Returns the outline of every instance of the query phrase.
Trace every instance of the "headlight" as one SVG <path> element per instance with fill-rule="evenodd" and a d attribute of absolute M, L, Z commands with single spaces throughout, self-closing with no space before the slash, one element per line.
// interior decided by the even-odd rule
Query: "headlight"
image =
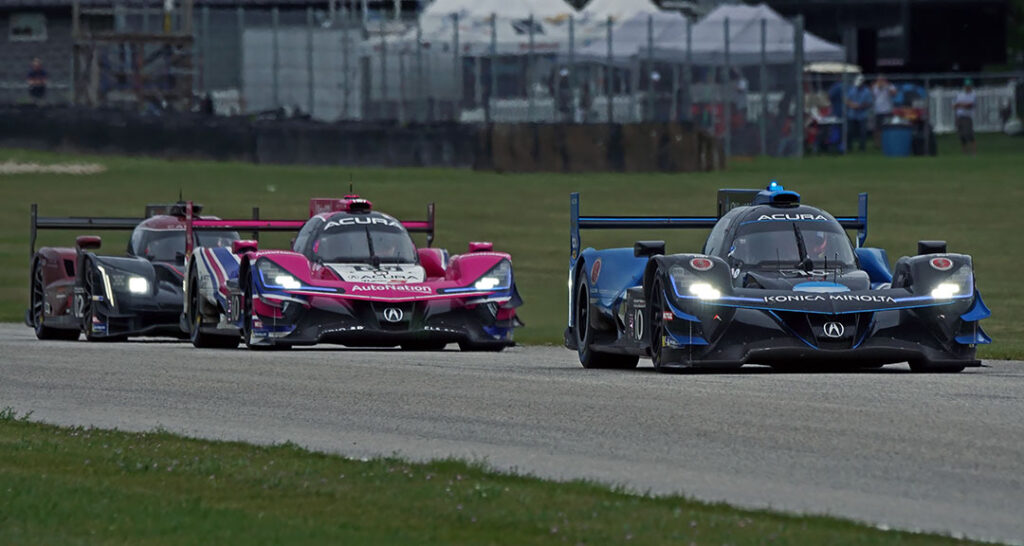
<path fill-rule="evenodd" d="M 143 277 L 131 275 L 128 279 L 128 291 L 134 294 L 142 294 L 149 291 L 149 285 L 148 280 Z"/>
<path fill-rule="evenodd" d="M 701 300 L 718 300 L 721 296 L 721 292 L 708 283 L 702 282 L 698 282 L 690 285 L 689 288 L 689 292 Z"/>
<path fill-rule="evenodd" d="M 129 292 L 133 294 L 141 294 L 149 292 L 149 281 L 144 277 L 136 274 L 110 267 L 97 266 L 104 278 L 105 288 L 111 291 L 118 292 Z"/>
<path fill-rule="evenodd" d="M 937 299 L 948 299 L 958 294 L 960 288 L 958 284 L 952 283 L 941 283 L 932 290 L 931 293 L 932 298 Z"/>
<path fill-rule="evenodd" d="M 299 289 L 303 285 L 294 276 L 281 267 L 266 259 L 262 259 L 258 261 L 258 269 L 262 276 L 264 284 L 270 288 Z"/>
<path fill-rule="evenodd" d="M 510 261 L 503 259 L 475 282 L 474 288 L 478 290 L 494 291 L 505 290 L 511 287 L 512 271 Z"/>
<path fill-rule="evenodd" d="M 942 282 L 934 286 L 930 293 L 931 297 L 937 300 L 951 299 L 957 297 L 968 296 L 972 293 L 973 287 L 973 272 L 970 267 L 962 266 Z"/>

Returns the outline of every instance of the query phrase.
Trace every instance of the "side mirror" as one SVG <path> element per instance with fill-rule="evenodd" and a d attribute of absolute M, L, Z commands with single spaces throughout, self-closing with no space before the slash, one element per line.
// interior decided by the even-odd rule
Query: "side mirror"
<path fill-rule="evenodd" d="M 657 255 L 665 255 L 665 241 L 637 241 L 634 245 L 634 257 L 651 257 Z"/>
<path fill-rule="evenodd" d="M 918 241 L 918 255 L 945 253 L 947 252 L 947 246 L 945 241 L 927 240 Z"/>
<path fill-rule="evenodd" d="M 493 250 L 493 242 L 470 242 L 468 248 L 470 253 L 476 252 L 489 251 Z"/>
<path fill-rule="evenodd" d="M 85 250 L 97 249 L 101 247 L 101 236 L 78 236 L 75 241 L 76 246 L 78 249 Z"/>
<path fill-rule="evenodd" d="M 254 240 L 236 240 L 232 242 L 232 252 L 238 256 L 247 252 L 255 252 L 258 248 L 258 242 Z"/>

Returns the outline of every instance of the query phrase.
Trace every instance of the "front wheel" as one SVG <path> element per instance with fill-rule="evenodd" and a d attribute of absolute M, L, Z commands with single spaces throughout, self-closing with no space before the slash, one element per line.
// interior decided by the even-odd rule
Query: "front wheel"
<path fill-rule="evenodd" d="M 623 355 L 604 353 L 593 350 L 591 346 L 594 342 L 595 332 L 590 320 L 590 293 L 585 276 L 581 270 L 577 276 L 575 286 L 576 290 L 573 308 L 574 316 L 574 333 L 576 340 L 579 359 L 582 366 L 588 369 L 629 369 L 637 366 L 640 357 L 632 355 Z"/>
<path fill-rule="evenodd" d="M 33 265 L 31 286 L 30 319 L 37 338 L 41 340 L 77 340 L 81 334 L 78 330 L 68 329 L 60 329 L 49 327 L 44 324 L 45 314 L 45 287 L 43 270 L 41 265 L 37 259 Z"/>
<path fill-rule="evenodd" d="M 253 301 L 254 295 L 251 277 L 247 274 L 246 277 L 242 299 L 242 340 L 250 350 L 266 351 L 273 350 L 286 350 L 292 347 L 289 345 L 279 345 L 275 344 L 265 345 L 255 344 L 253 336 Z"/>
<path fill-rule="evenodd" d="M 664 323 L 664 311 L 667 307 L 665 300 L 664 292 L 661 278 L 656 276 L 653 286 L 648 298 L 650 332 L 651 340 L 650 338 L 651 356 L 653 365 L 656 370 L 662 371 L 662 350 L 663 344 L 666 334 L 666 329 Z"/>
<path fill-rule="evenodd" d="M 95 296 L 97 292 L 97 274 L 91 261 L 86 258 L 83 263 L 80 275 L 82 280 L 81 309 L 81 330 L 85 335 L 86 340 L 96 342 L 119 342 L 127 340 L 127 336 L 111 336 L 108 331 L 102 330 L 98 333 L 95 329 L 94 317 L 95 313 Z M 111 301 L 106 303 L 110 305 Z"/>
<path fill-rule="evenodd" d="M 203 316 L 201 311 L 202 297 L 199 291 L 197 276 L 193 270 L 189 277 L 187 294 L 188 300 L 188 312 L 187 316 L 189 327 L 189 338 L 195 348 L 217 348 L 232 349 L 238 346 L 240 339 L 238 335 L 219 335 L 202 332 Z"/>

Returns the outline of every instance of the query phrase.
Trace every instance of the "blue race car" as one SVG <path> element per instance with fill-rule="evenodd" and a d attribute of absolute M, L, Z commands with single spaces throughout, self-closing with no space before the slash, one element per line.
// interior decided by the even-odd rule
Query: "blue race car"
<path fill-rule="evenodd" d="M 918 241 L 918 255 L 898 259 L 891 271 L 885 250 L 863 247 L 867 234 L 867 194 L 860 195 L 858 216 L 837 218 L 820 209 L 800 203 L 800 195 L 773 182 L 766 190 L 720 190 L 716 217 L 668 217 L 579 216 L 579 193 L 571 194 L 571 242 L 568 327 L 565 332 L 565 347 L 576 350 L 584 368 L 633 368 L 641 355 L 650 357 L 657 370 L 738 367 L 751 362 L 781 368 L 876 367 L 908 361 L 913 371 L 958 372 L 969 366 L 979 366 L 975 346 L 992 342 L 978 323 L 991 315 L 976 288 L 972 257 L 948 252 L 944 241 Z M 666 255 L 664 241 L 637 241 L 633 248 L 581 249 L 581 229 L 660 229 L 711 229 L 701 253 Z M 856 247 L 847 235 L 846 229 L 857 230 Z"/>

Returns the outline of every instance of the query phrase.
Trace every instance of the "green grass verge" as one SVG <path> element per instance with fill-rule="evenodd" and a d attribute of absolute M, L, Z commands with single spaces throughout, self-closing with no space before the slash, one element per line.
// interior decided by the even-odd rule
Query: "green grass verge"
<path fill-rule="evenodd" d="M 655 498 L 629 494 L 597 484 L 580 482 L 560 483 L 493 472 L 482 465 L 449 460 L 416 465 L 393 457 L 363 461 L 306 451 L 293 445 L 267 447 L 186 439 L 166 433 L 128 433 L 96 429 L 62 428 L 15 419 L 9 410 L 0 414 L 0 544 L 691 544 L 949 544 L 962 542 L 942 536 L 883 531 L 857 523 L 826 517 L 800 517 L 699 502 L 676 496 Z"/>
<path fill-rule="evenodd" d="M 802 193 L 806 201 L 839 214 L 855 214 L 858 192 L 871 193 L 869 245 L 887 248 L 891 259 L 914 253 L 918 239 L 947 239 L 951 251 L 973 253 L 980 287 L 995 315 L 984 324 L 996 342 L 980 351 L 986 358 L 1022 358 L 1024 351 L 1024 303 L 1018 285 L 1024 197 L 1022 139 L 983 134 L 977 157 L 963 156 L 955 140 L 942 138 L 939 157 L 894 159 L 875 153 L 797 160 L 736 158 L 724 172 L 680 174 L 504 174 L 442 169 L 362 169 L 284 166 L 74 155 L 0 149 L 0 160 L 54 162 L 95 161 L 109 168 L 104 174 L 84 176 L 33 174 L 0 176 L 4 196 L 0 205 L 0 320 L 21 320 L 28 296 L 28 205 L 38 201 L 42 215 L 137 215 L 146 202 L 174 201 L 179 193 L 207 205 L 207 212 L 225 217 L 248 217 L 252 206 L 260 206 L 264 217 L 305 217 L 310 196 L 342 196 L 353 180 L 357 192 L 373 200 L 379 209 L 410 219 L 423 217 L 428 200 L 438 203 L 438 244 L 458 253 L 472 240 L 493 240 L 497 249 L 511 251 L 525 304 L 521 314 L 527 325 L 517 336 L 525 343 L 559 343 L 565 322 L 568 245 L 568 192 L 581 191 L 584 214 L 711 214 L 715 209 L 715 191 L 723 187 L 760 187 L 773 178 Z M 622 232 L 585 232 L 584 246 L 630 245 L 639 238 L 666 238 L 670 253 L 700 249 L 706 232 Z M 76 234 L 51 232 L 41 236 L 39 243 L 68 245 Z M 126 235 L 105 234 L 105 251 L 117 252 L 124 248 Z M 265 244 L 286 244 L 288 236 L 265 237 Z"/>

